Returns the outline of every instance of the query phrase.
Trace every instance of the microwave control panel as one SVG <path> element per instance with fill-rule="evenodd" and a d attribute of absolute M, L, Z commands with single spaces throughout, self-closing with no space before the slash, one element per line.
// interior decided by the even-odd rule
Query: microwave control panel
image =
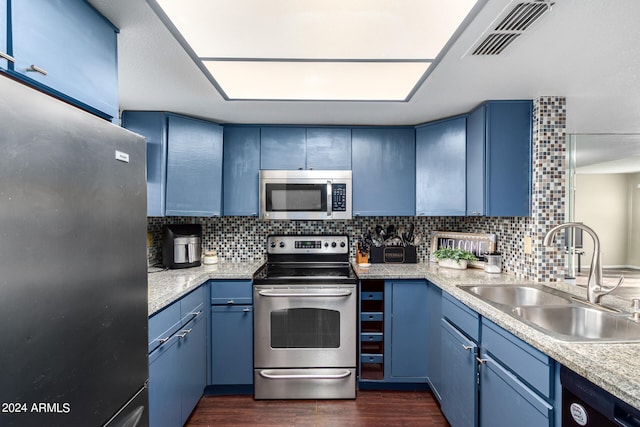
<path fill-rule="evenodd" d="M 347 203 L 347 185 L 343 183 L 336 183 L 332 185 L 332 211 L 342 211 L 342 212 L 346 211 Z"/>

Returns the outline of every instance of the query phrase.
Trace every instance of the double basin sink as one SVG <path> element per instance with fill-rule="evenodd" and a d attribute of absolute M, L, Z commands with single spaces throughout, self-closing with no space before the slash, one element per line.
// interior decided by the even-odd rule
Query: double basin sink
<path fill-rule="evenodd" d="M 640 342 L 640 323 L 632 320 L 629 313 L 618 312 L 582 301 L 570 294 L 544 286 L 532 285 L 485 285 L 481 286 L 459 286 L 459 288 L 489 303 L 534 328 L 546 333 L 550 336 L 559 340 L 577 342 Z"/>

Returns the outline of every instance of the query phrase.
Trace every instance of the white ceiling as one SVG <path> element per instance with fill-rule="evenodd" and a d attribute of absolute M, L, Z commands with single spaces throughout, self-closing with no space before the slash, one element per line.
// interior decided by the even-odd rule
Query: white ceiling
<path fill-rule="evenodd" d="M 545 95 L 566 95 L 568 108 L 567 126 L 569 133 L 640 133 L 640 25 L 636 22 L 640 12 L 640 0 L 556 0 L 551 12 L 547 13 L 500 55 L 491 57 L 467 56 L 468 51 L 510 4 L 511 0 L 489 0 L 449 50 L 422 86 L 408 102 L 326 102 L 225 101 L 202 73 L 144 0 L 88 0 L 120 29 L 119 46 L 120 105 L 122 110 L 165 110 L 210 119 L 221 123 L 387 125 L 417 124 L 465 112 L 487 99 L 530 99 Z M 238 28 L 238 37 L 242 37 L 242 28 Z"/>

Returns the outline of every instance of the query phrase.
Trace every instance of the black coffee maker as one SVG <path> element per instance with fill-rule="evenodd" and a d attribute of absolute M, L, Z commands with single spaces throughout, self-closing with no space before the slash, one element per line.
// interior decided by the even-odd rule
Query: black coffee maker
<path fill-rule="evenodd" d="M 175 269 L 201 266 L 202 225 L 196 224 L 171 224 L 164 226 L 163 233 L 162 255 L 164 268 Z"/>

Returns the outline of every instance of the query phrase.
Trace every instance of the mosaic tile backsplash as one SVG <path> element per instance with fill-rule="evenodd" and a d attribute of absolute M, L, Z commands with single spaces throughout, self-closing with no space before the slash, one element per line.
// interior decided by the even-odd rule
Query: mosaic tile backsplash
<path fill-rule="evenodd" d="M 503 268 L 507 271 L 516 272 L 521 262 L 522 240 L 529 218 L 436 217 L 361 217 L 346 221 L 265 221 L 252 217 L 195 218 L 191 217 L 148 217 L 148 232 L 152 233 L 153 245 L 150 249 L 150 264 L 161 263 L 161 243 L 163 226 L 170 223 L 183 224 L 201 224 L 203 229 L 203 251 L 216 250 L 221 259 L 232 262 L 261 260 L 265 258 L 266 244 L 266 237 L 271 234 L 347 234 L 351 239 L 351 257 L 355 259 L 356 241 L 367 230 L 374 230 L 377 224 L 386 227 L 392 224 L 398 228 L 414 223 L 416 233 L 421 232 L 424 237 L 424 242 L 417 246 L 417 258 L 422 261 L 429 259 L 430 237 L 434 231 L 446 231 L 480 233 L 492 233 L 497 235 L 498 249 L 503 255 Z"/>

